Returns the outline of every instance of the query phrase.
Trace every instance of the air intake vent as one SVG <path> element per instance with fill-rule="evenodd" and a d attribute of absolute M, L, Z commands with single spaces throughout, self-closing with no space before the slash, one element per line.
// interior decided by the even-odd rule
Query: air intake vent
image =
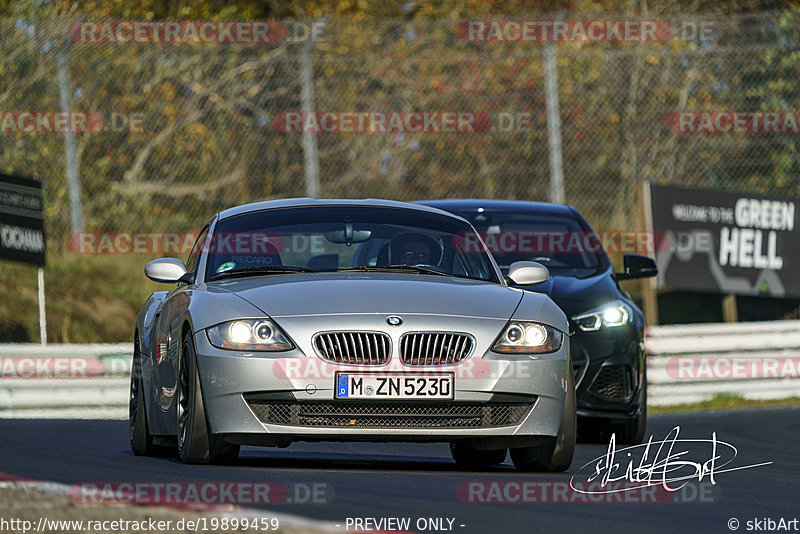
<path fill-rule="evenodd" d="M 249 406 L 261 421 L 268 424 L 311 427 L 378 428 L 408 429 L 413 428 L 488 428 L 517 425 L 530 411 L 533 404 L 519 404 L 415 402 L 391 402 L 381 403 L 347 402 L 328 403 L 249 402 Z"/>
<path fill-rule="evenodd" d="M 628 366 L 620 365 L 615 365 L 611 366 L 604 366 L 593 382 L 590 391 L 598 395 L 611 399 L 626 399 L 632 395 L 632 385 L 631 374 Z"/>

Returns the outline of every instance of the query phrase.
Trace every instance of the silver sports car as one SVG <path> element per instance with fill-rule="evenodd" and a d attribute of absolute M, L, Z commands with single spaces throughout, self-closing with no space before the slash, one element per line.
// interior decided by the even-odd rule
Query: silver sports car
<path fill-rule="evenodd" d="M 240 445 L 287 446 L 294 441 L 414 441 L 449 442 L 456 463 L 475 466 L 502 463 L 509 449 L 513 463 L 520 470 L 564 471 L 573 457 L 576 422 L 575 394 L 566 315 L 544 294 L 509 287 L 509 282 L 534 288 L 549 277 L 547 269 L 535 262 L 515 262 L 505 278 L 476 232 L 464 219 L 434 208 L 392 201 L 295 199 L 260 202 L 221 211 L 202 229 L 186 264 L 175 258 L 156 259 L 144 269 L 151 280 L 175 285 L 170 291 L 155 292 L 145 303 L 136 323 L 130 397 L 130 442 L 136 455 L 155 454 L 176 446 L 180 457 L 186 463 L 226 462 L 237 457 Z"/>

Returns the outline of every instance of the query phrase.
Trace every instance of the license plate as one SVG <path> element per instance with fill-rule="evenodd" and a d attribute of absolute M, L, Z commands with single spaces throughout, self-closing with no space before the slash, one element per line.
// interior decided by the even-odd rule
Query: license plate
<path fill-rule="evenodd" d="M 336 399 L 453 399 L 454 391 L 454 377 L 452 373 L 448 373 L 436 375 L 416 375 L 337 373 L 336 378 Z"/>

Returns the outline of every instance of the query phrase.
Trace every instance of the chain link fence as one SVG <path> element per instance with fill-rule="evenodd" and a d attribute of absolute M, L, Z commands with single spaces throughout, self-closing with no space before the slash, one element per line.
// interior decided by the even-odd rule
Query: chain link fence
<path fill-rule="evenodd" d="M 376 197 L 406 200 L 449 197 L 483 197 L 548 201 L 551 176 L 544 51 L 551 45 L 556 66 L 565 202 L 576 206 L 597 229 L 637 228 L 636 184 L 646 181 L 785 195 L 800 195 L 796 131 L 738 132 L 691 132 L 674 113 L 685 110 L 792 112 L 797 109 L 800 37 L 797 11 L 753 15 L 655 19 L 655 38 L 642 40 L 615 33 L 595 41 L 590 20 L 576 21 L 568 12 L 508 21 L 315 19 L 269 22 L 267 42 L 159 42 L 152 32 L 137 40 L 136 27 L 109 21 L 0 19 L 0 80 L 0 171 L 38 177 L 45 182 L 46 224 L 50 251 L 62 250 L 73 231 L 196 231 L 216 210 L 262 199 L 314 195 L 321 197 Z M 567 38 L 520 37 L 525 22 L 567 20 Z M 48 115 L 69 108 L 86 119 L 66 133 L 47 124 Z M 351 127 L 347 120 L 368 112 L 402 125 L 382 132 L 369 114 L 367 127 Z M 406 120 L 423 111 L 439 118 L 420 128 Z M 456 131 L 443 131 L 446 113 L 456 117 Z M 179 23 L 182 32 L 191 24 L 202 33 L 201 20 Z M 592 19 L 603 24 L 620 20 L 611 15 Z M 457 122 L 464 113 L 472 130 Z"/>

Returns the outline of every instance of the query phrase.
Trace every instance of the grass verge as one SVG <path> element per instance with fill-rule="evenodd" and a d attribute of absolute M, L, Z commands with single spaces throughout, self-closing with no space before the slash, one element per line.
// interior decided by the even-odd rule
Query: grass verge
<path fill-rule="evenodd" d="M 716 394 L 710 400 L 695 403 L 664 406 L 648 406 L 648 414 L 671 413 L 689 412 L 698 411 L 722 411 L 755 408 L 793 407 L 800 406 L 800 397 L 793 397 L 782 399 L 759 400 L 747 399 L 739 395 L 733 394 Z"/>
<path fill-rule="evenodd" d="M 153 258 L 143 255 L 82 255 L 67 253 L 60 255 L 49 255 L 45 269 L 45 293 L 48 342 L 56 343 L 131 342 L 136 317 L 143 303 L 153 291 L 171 289 L 169 285 L 152 283 L 143 274 L 144 265 Z M 3 260 L 0 264 L 0 342 L 39 342 L 37 267 Z"/>

